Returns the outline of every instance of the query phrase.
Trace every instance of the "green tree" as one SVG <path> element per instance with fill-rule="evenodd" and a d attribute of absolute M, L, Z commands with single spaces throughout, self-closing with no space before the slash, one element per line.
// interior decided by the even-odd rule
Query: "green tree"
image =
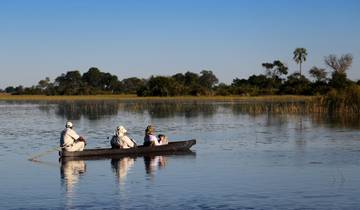
<path fill-rule="evenodd" d="M 104 88 L 102 86 L 103 74 L 99 69 L 95 67 L 91 67 L 87 72 L 83 74 L 82 79 L 86 84 L 87 85 L 96 88 L 100 89 Z"/>
<path fill-rule="evenodd" d="M 288 67 L 280 61 L 278 60 L 276 60 L 272 63 L 262 63 L 262 65 L 266 70 L 266 75 L 274 79 L 276 78 L 280 78 L 282 75 L 286 75 L 288 72 Z"/>
<path fill-rule="evenodd" d="M 118 81 L 118 79 L 116 75 L 113 75 L 109 73 L 102 73 L 100 84 L 101 84 L 101 89 L 107 91 L 113 91 L 117 85 Z"/>
<path fill-rule="evenodd" d="M 121 82 L 121 92 L 131 94 L 135 94 L 139 88 L 143 87 L 145 85 L 145 81 L 144 79 L 140 79 L 136 77 L 131 77 L 129 78 L 123 79 Z"/>
<path fill-rule="evenodd" d="M 178 73 L 172 76 L 172 78 L 173 78 L 180 84 L 186 85 L 185 84 L 185 75 L 181 73 Z"/>
<path fill-rule="evenodd" d="M 293 53 L 294 55 L 293 59 L 294 59 L 297 64 L 299 64 L 299 72 L 301 76 L 302 73 L 302 63 L 306 61 L 307 51 L 305 48 L 296 48 Z"/>
<path fill-rule="evenodd" d="M 79 89 L 83 86 L 82 79 L 81 75 L 79 71 L 75 70 L 76 71 L 69 71 L 65 74 L 63 74 L 55 79 L 55 85 L 57 89 L 59 95 L 73 95 L 80 94 Z"/>
<path fill-rule="evenodd" d="M 152 76 L 149 80 L 147 84 L 148 89 L 147 87 L 148 93 L 152 96 L 174 96 L 179 94 L 179 86 L 177 82 L 171 77 L 159 76 L 155 76 L 157 77 Z"/>
<path fill-rule="evenodd" d="M 11 86 L 9 86 L 5 88 L 5 92 L 8 93 L 14 93 L 15 91 L 15 87 Z"/>
<path fill-rule="evenodd" d="M 267 77 L 270 79 L 267 85 L 268 90 L 265 92 L 269 92 L 267 93 L 272 94 L 277 91 L 283 81 L 282 76 L 287 74 L 288 72 L 288 67 L 279 60 L 276 60 L 272 62 L 274 63 L 262 63 L 262 66 L 265 68 Z"/>
<path fill-rule="evenodd" d="M 214 75 L 212 71 L 208 70 L 204 70 L 200 72 L 201 76 L 199 78 L 199 84 L 204 87 L 208 89 L 208 90 L 212 90 L 211 89 L 214 85 L 218 83 L 218 78 Z"/>
<path fill-rule="evenodd" d="M 215 94 L 217 95 L 226 96 L 231 94 L 230 89 L 230 87 L 224 83 L 221 83 L 215 87 Z"/>
<path fill-rule="evenodd" d="M 21 85 L 20 85 L 16 87 L 14 93 L 12 94 L 20 95 L 24 93 L 24 87 Z"/>
<path fill-rule="evenodd" d="M 44 89 L 48 87 L 46 86 L 48 86 L 50 82 L 50 78 L 48 77 L 47 76 L 44 80 L 40 80 L 38 83 L 38 87 L 41 89 Z"/>
<path fill-rule="evenodd" d="M 289 94 L 304 94 L 306 95 L 311 93 L 310 88 L 310 81 L 304 76 L 297 72 L 294 73 L 288 76 L 287 80 L 282 85 L 280 88 L 280 92 L 282 93 Z"/>
<path fill-rule="evenodd" d="M 314 66 L 309 70 L 309 74 L 316 79 L 316 81 L 320 82 L 321 81 L 325 81 L 326 79 L 327 73 L 325 69 L 323 68 L 319 68 L 315 66 Z"/>
<path fill-rule="evenodd" d="M 248 78 L 248 82 L 250 85 L 257 86 L 262 88 L 266 88 L 267 87 L 266 83 L 267 84 L 268 79 L 265 75 L 259 74 L 261 75 L 252 75 Z"/>
<path fill-rule="evenodd" d="M 197 84 L 199 79 L 199 75 L 195 73 L 189 71 L 185 73 L 184 76 L 185 81 L 184 81 L 186 86 L 191 86 Z"/>

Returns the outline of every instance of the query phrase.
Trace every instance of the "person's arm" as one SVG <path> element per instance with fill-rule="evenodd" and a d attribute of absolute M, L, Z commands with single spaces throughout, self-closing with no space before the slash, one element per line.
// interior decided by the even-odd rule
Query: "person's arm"
<path fill-rule="evenodd" d="M 73 140 L 78 140 L 80 137 L 74 130 L 70 129 L 69 129 L 67 133 Z"/>
<path fill-rule="evenodd" d="M 128 147 L 134 147 L 135 145 L 135 144 L 128 136 L 124 136 L 123 139 L 125 143 L 126 143 Z"/>
<path fill-rule="evenodd" d="M 159 146 L 157 145 L 161 145 L 161 142 L 160 144 L 156 136 L 152 135 L 151 136 L 150 140 L 152 144 L 152 145 Z"/>
<path fill-rule="evenodd" d="M 86 141 L 83 137 L 78 135 L 74 130 L 70 129 L 68 134 L 74 139 L 74 143 L 79 142 L 84 142 L 86 146 Z"/>

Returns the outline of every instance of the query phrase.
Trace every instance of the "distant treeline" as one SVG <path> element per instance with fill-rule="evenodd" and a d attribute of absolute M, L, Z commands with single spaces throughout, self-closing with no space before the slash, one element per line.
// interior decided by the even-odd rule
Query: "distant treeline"
<path fill-rule="evenodd" d="M 315 66 L 308 70 L 312 80 L 305 77 L 302 73 L 301 64 L 306 61 L 307 52 L 305 48 L 297 48 L 294 52 L 294 61 L 299 64 L 299 71 L 288 75 L 288 68 L 282 61 L 276 60 L 260 64 L 264 69 L 264 74 L 253 75 L 246 79 L 234 78 L 231 84 L 220 83 L 216 75 L 211 70 L 202 70 L 200 74 L 189 71 L 185 73 L 179 73 L 169 76 L 152 76 L 147 79 L 133 77 L 119 80 L 117 76 L 112 74 L 103 72 L 95 67 L 90 68 L 88 71 L 82 74 L 78 71 L 69 71 L 58 76 L 53 82 L 48 78 L 39 81 L 37 85 L 30 87 L 16 86 L 18 87 L 9 86 L 3 91 L 11 94 L 54 95 L 82 95 L 105 94 L 136 94 L 139 96 L 168 96 L 191 95 L 195 96 L 206 95 L 244 95 L 248 96 L 293 94 L 296 95 L 325 95 L 330 93 L 334 95 L 334 91 L 342 91 L 355 86 L 357 88 L 360 83 L 348 79 L 346 73 L 352 63 L 353 58 L 351 54 L 343 55 L 339 57 L 332 55 L 325 57 L 324 61 L 329 70 Z"/>

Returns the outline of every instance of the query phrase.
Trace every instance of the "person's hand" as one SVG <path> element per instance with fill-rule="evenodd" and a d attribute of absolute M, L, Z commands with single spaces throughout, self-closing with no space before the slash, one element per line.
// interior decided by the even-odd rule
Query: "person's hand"
<path fill-rule="evenodd" d="M 78 140 L 79 141 L 85 142 L 84 143 L 86 146 L 87 144 L 87 143 L 85 139 L 84 139 L 81 135 Z"/>

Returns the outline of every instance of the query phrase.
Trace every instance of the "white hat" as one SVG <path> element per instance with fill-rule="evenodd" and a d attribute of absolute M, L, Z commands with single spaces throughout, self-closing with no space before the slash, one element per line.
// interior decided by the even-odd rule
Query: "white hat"
<path fill-rule="evenodd" d="M 67 128 L 72 128 L 73 126 L 72 122 L 68 121 L 65 126 Z"/>
<path fill-rule="evenodd" d="M 126 133 L 128 131 L 122 126 L 118 126 L 117 129 L 118 132 L 122 133 Z"/>

